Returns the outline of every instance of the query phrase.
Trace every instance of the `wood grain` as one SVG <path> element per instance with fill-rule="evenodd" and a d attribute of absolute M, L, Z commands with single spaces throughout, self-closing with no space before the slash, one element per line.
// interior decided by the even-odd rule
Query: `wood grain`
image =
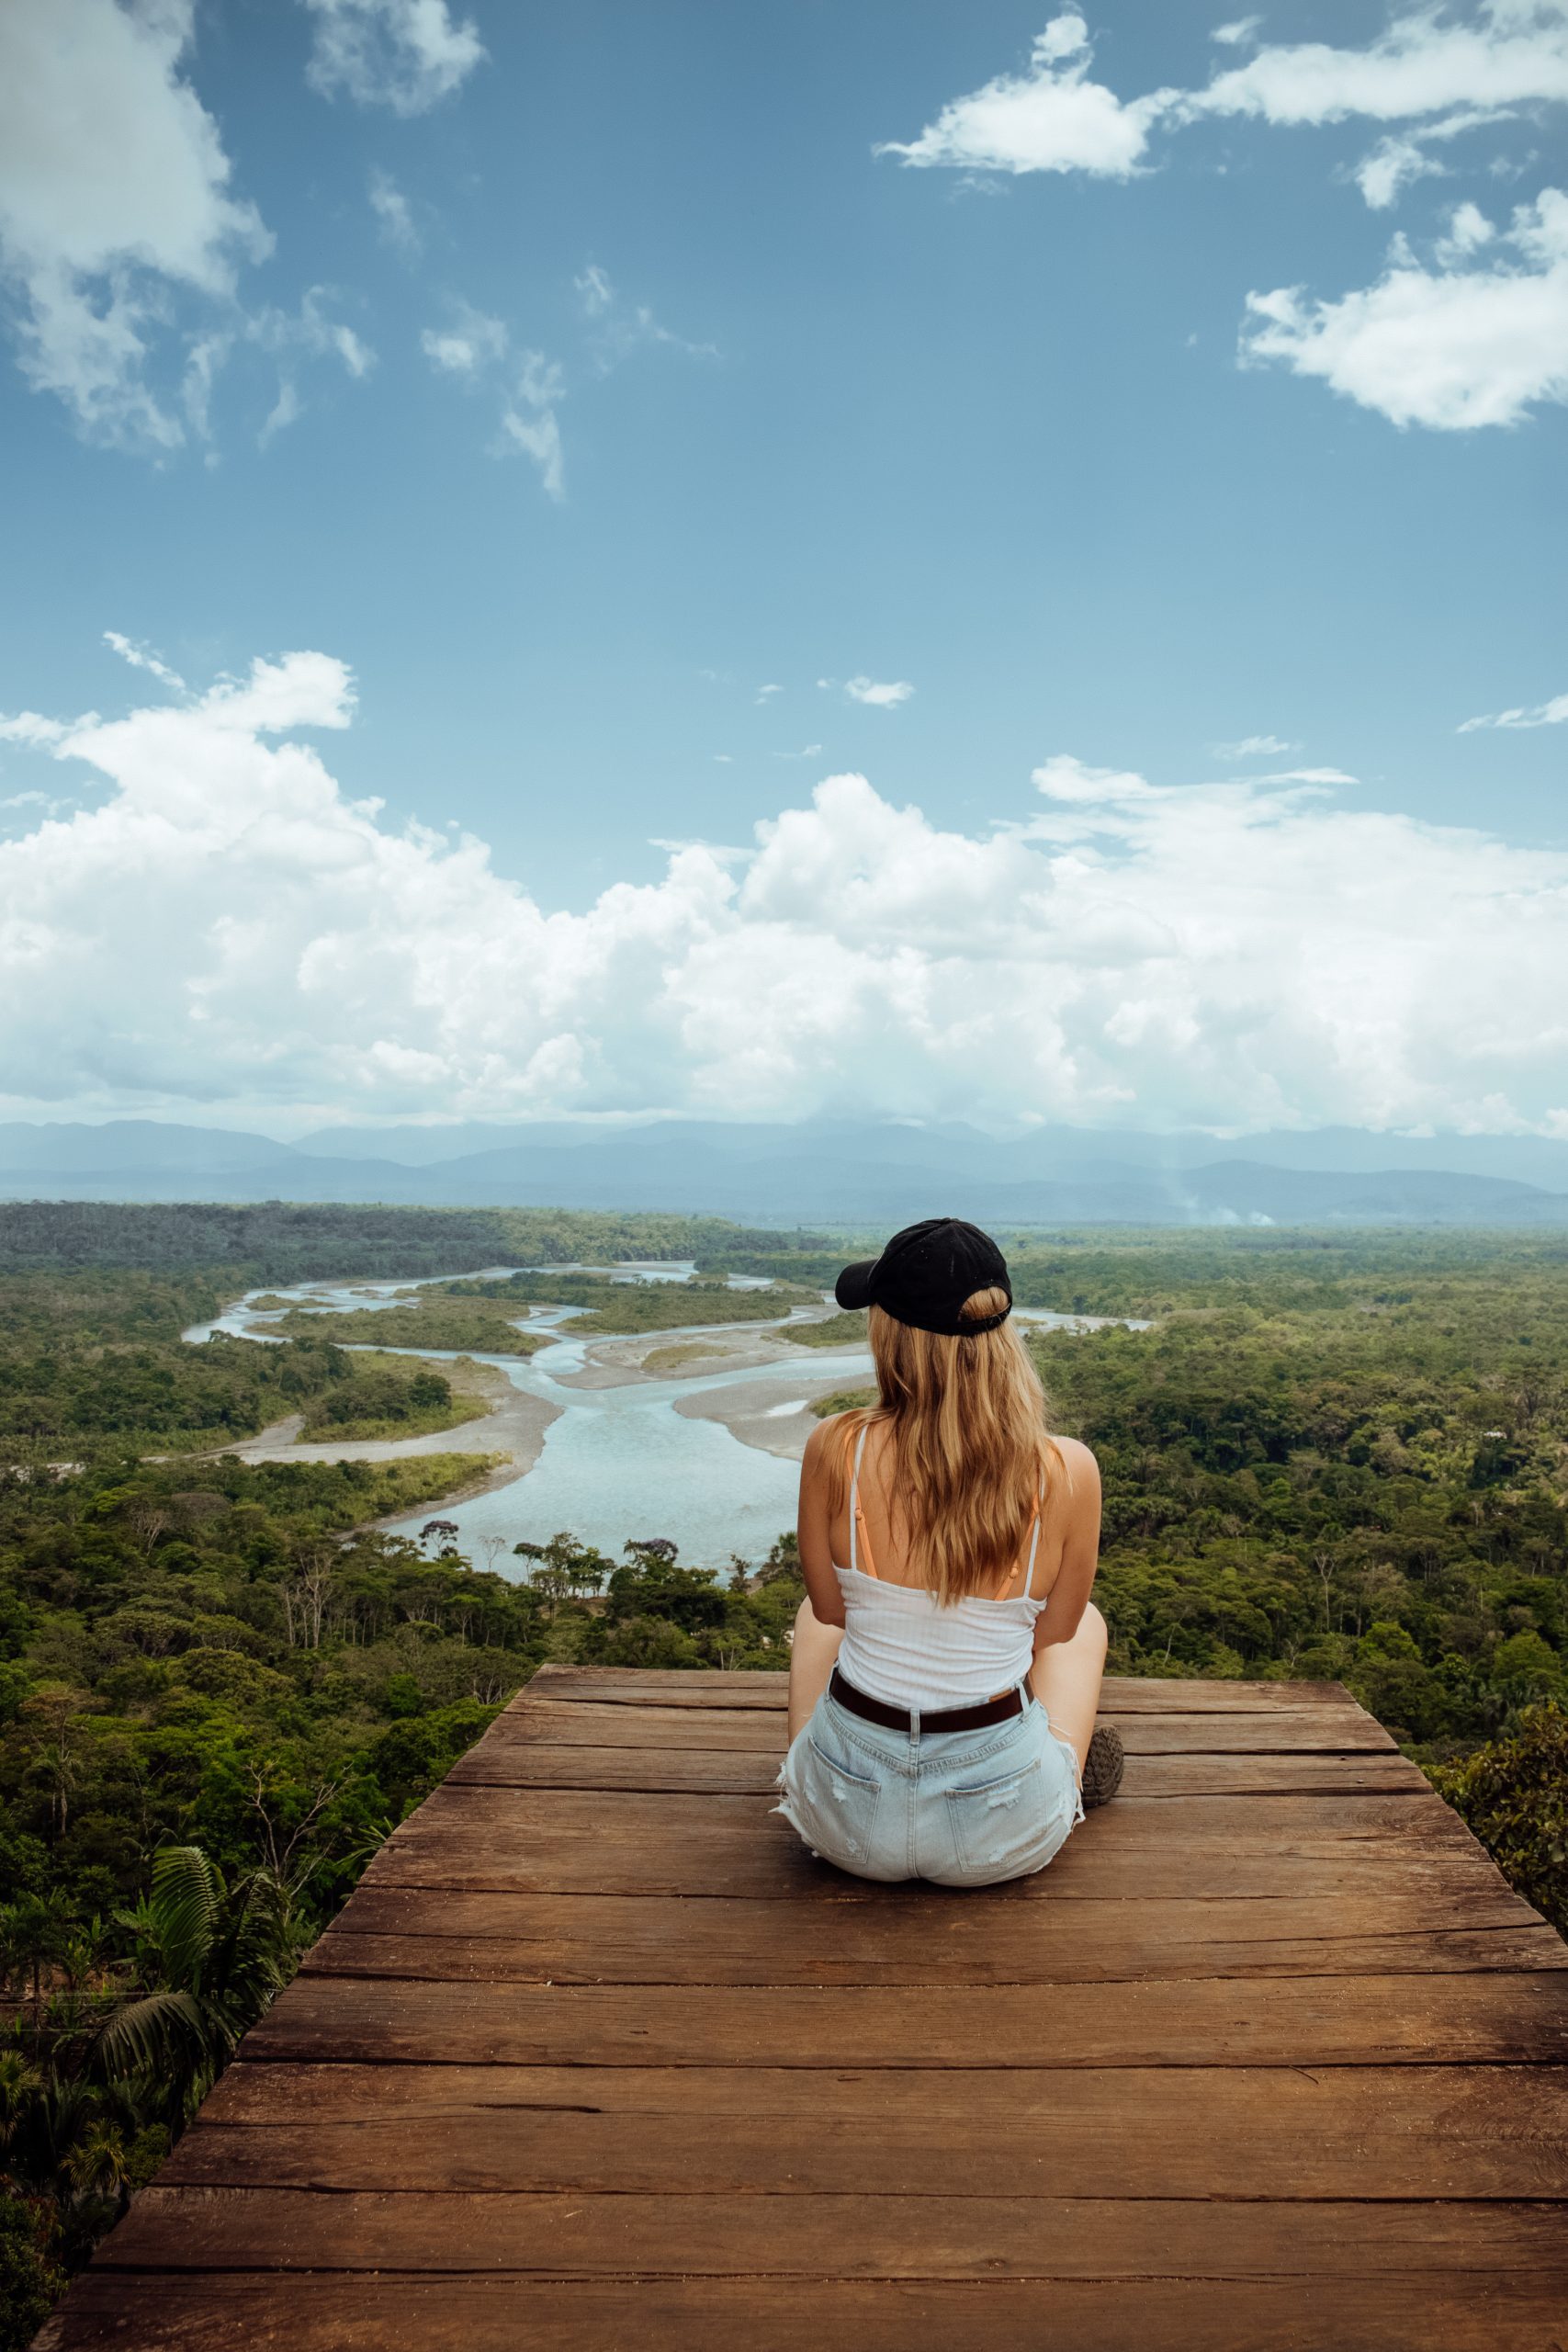
<path fill-rule="evenodd" d="M 259 2120 L 271 2098 L 290 2096 L 273 2066 L 291 2062 L 332 2099 L 337 2070 L 352 2077 L 355 2097 L 415 2097 L 421 2061 L 460 2066 L 626 2065 L 854 2066 L 922 2071 L 973 2064 L 977 2051 L 1002 2051 L 1019 2067 L 1247 2065 L 1329 2066 L 1568 2062 L 1568 1966 L 1529 1972 L 1512 1930 L 1498 1983 L 1472 1949 L 1466 1973 L 1430 1972 L 1407 1979 L 1353 1974 L 1259 1979 L 1168 1979 L 1074 1985 L 1070 1999 L 1020 1999 L 1013 1987 L 925 1987 L 917 2001 L 897 1987 L 496 1984 L 318 1975 L 299 1978 L 244 2042 L 245 2062 L 230 2069 L 208 2103 L 212 2113 Z M 1568 1962 L 1568 1951 L 1547 1930 L 1523 1930 L 1538 1938 Z"/>
<path fill-rule="evenodd" d="M 919 2196 L 944 2201 L 976 2163 L 1015 2197 L 1070 2198 L 1083 2189 L 1085 2149 L 1093 2148 L 1093 2184 L 1099 2199 L 1551 2199 L 1568 2196 L 1568 2075 L 1558 2067 L 1247 2068 L 953 2069 L 924 2071 L 585 2067 L 439 2069 L 422 2100 L 314 2102 L 315 2082 L 273 2089 L 275 2121 L 204 2120 L 186 2134 L 162 2177 L 169 2184 L 333 2191 L 594 2193 L 599 2195 Z"/>
<path fill-rule="evenodd" d="M 602 1746 L 534 1739 L 510 1744 L 482 1743 L 456 1764 L 445 1785 L 695 1792 L 770 1793 L 774 1787 L 780 1757 L 776 1744 L 761 1752 L 676 1746 Z M 1430 1785 L 1416 1765 L 1398 1753 L 1215 1753 L 1134 1754 L 1128 1758 L 1122 1792 L 1126 1798 L 1252 1792 L 1424 1793 Z"/>
<path fill-rule="evenodd" d="M 976 2194 L 954 2194 L 951 2162 L 945 2195 L 849 2195 L 343 2193 L 271 2188 L 147 2188 L 99 2251 L 96 2267 L 187 2270 L 236 2267 L 597 2276 L 818 2276 L 829 2252 L 858 2277 L 1083 2278 L 1342 2277 L 1393 2271 L 1492 2275 L 1550 2270 L 1562 2263 L 1562 2214 L 1551 2205 L 1443 2200 L 1292 2202 L 1168 2199 L 1061 2199 L 1009 2194 L 987 2181 Z M 1000 2178 L 1005 2152 L 985 2151 Z"/>
<path fill-rule="evenodd" d="M 1472 2279 L 1427 2274 L 1337 2277 L 1244 2279 L 1052 2280 L 1048 2307 L 1035 2280 L 868 2280 L 840 2277 L 793 2277 L 784 2290 L 769 2279 L 648 2278 L 552 2281 L 516 2278 L 209 2272 L 87 2273 L 39 2344 L 39 2352 L 87 2352 L 131 2344 L 149 2352 L 730 2352 L 740 2343 L 775 2352 L 817 2352 L 845 2343 L 859 2352 L 1563 2352 L 1561 2271 Z"/>

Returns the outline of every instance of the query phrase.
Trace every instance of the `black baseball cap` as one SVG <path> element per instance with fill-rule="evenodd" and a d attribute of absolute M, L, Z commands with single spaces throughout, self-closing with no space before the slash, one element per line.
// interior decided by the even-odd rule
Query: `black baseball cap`
<path fill-rule="evenodd" d="M 1006 1262 L 995 1241 L 971 1223 L 950 1217 L 931 1218 L 903 1229 L 887 1243 L 879 1258 L 852 1263 L 840 1274 L 834 1291 L 839 1306 L 851 1311 L 874 1305 L 902 1323 L 942 1336 L 967 1336 L 997 1329 L 1010 1310 L 1012 1292 Z M 978 1320 L 961 1319 L 959 1309 L 975 1292 L 993 1287 L 1006 1291 L 1010 1306 L 999 1313 Z"/>

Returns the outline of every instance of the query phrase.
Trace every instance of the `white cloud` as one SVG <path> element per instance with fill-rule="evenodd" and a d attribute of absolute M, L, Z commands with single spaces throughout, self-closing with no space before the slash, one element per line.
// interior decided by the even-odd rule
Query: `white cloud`
<path fill-rule="evenodd" d="M 1243 760 L 1259 756 L 1275 756 L 1299 750 L 1302 746 L 1269 734 L 1251 735 L 1235 741 L 1213 744 L 1211 748 L 1215 756 L 1226 760 Z"/>
<path fill-rule="evenodd" d="M 1393 22 L 1376 40 L 1357 50 L 1316 42 L 1267 46 L 1245 64 L 1218 74 L 1203 90 L 1189 94 L 1177 111 L 1177 119 L 1190 121 L 1202 115 L 1251 116 L 1275 125 L 1318 126 L 1355 118 L 1405 121 L 1454 109 L 1500 108 L 1534 102 L 1568 102 L 1568 10 L 1560 0 L 1484 0 L 1472 23 L 1460 22 L 1432 7 L 1419 7 Z"/>
<path fill-rule="evenodd" d="M 1484 729 L 1529 729 L 1568 722 L 1568 694 L 1562 694 L 1536 706 L 1510 708 L 1495 714 L 1474 717 L 1462 723 L 1458 731 L 1463 733 Z"/>
<path fill-rule="evenodd" d="M 589 351 L 599 372 L 607 375 L 638 349 L 661 346 L 698 358 L 716 358 L 719 355 L 716 345 L 691 341 L 661 324 L 649 305 L 628 303 L 616 289 L 604 267 L 591 262 L 572 280 L 584 317 L 592 323 L 587 339 Z"/>
<path fill-rule="evenodd" d="M 0 957 L 8 1010 L 0 1086 L 17 1111 L 166 1109 L 256 1118 L 271 1113 L 502 1115 L 570 1110 L 784 1117 L 840 1109 L 929 1118 L 1037 1116 L 1088 1124 L 1529 1127 L 1568 1124 L 1568 855 L 1390 813 L 1341 809 L 1325 789 L 1246 780 L 1175 788 L 1060 755 L 1041 767 L 1038 795 L 978 836 L 942 829 L 844 775 L 758 829 L 745 853 L 682 846 L 656 883 L 613 885 L 583 913 L 545 907 L 470 838 L 385 826 L 375 801 L 349 801 L 295 729 L 346 725 L 354 689 L 341 662 L 300 652 L 193 696 L 110 719 L 6 721 L 9 741 L 92 773 L 97 802 L 0 845 Z"/>
<path fill-rule="evenodd" d="M 1359 780 L 1350 773 L 1334 767 L 1323 766 L 1274 771 L 1266 775 L 1248 780 L 1259 784 L 1298 784 L 1339 786 L 1357 786 Z"/>
<path fill-rule="evenodd" d="M 505 377 L 501 372 L 508 359 L 510 340 L 504 322 L 461 302 L 453 304 L 453 323 L 446 329 L 425 329 L 421 335 L 422 349 L 439 373 L 501 394 L 497 433 L 490 447 L 494 456 L 525 455 L 536 464 L 545 493 L 558 503 L 565 495 L 563 443 L 557 411 L 565 395 L 565 377 L 559 366 L 536 350 L 520 351 Z"/>
<path fill-rule="evenodd" d="M 273 243 L 254 205 L 231 193 L 231 167 L 218 130 L 180 70 L 193 30 L 193 0 L 148 0 L 129 8 L 109 0 L 6 0 L 0 10 L 0 268 L 18 296 L 22 368 L 35 388 L 61 398 L 88 439 L 152 451 L 176 448 L 186 434 L 176 400 L 155 384 L 156 362 L 179 345 L 175 296 L 225 306 L 232 298 L 241 263 L 263 259 Z M 209 375 L 219 355 L 209 345 L 204 357 Z"/>
<path fill-rule="evenodd" d="M 1441 175 L 1445 167 L 1428 153 L 1419 138 L 1403 135 L 1384 139 L 1364 157 L 1353 175 L 1370 209 L 1385 209 L 1393 205 L 1407 186 L 1425 176 Z"/>
<path fill-rule="evenodd" d="M 376 355 L 349 324 L 333 316 L 326 306 L 337 298 L 331 288 L 309 288 L 295 313 L 269 307 L 243 322 L 243 339 L 270 354 L 278 371 L 276 399 L 259 431 L 257 446 L 265 449 L 280 432 L 296 422 L 306 408 L 298 381 L 300 363 L 313 359 L 337 360 L 353 380 L 363 379 L 375 365 Z"/>
<path fill-rule="evenodd" d="M 755 698 L 757 705 L 764 705 L 784 691 L 782 684 L 775 683 L 767 683 L 759 686 Z"/>
<path fill-rule="evenodd" d="M 284 379 L 279 385 L 276 400 L 262 424 L 257 436 L 258 447 L 266 449 L 277 435 L 298 421 L 302 412 L 302 405 L 296 387 L 291 380 Z"/>
<path fill-rule="evenodd" d="M 1437 269 L 1425 268 L 1399 243 L 1379 282 L 1333 302 L 1309 300 L 1299 287 L 1248 296 L 1242 353 L 1254 362 L 1277 359 L 1403 425 L 1414 424 L 1448 431 L 1514 424 L 1536 402 L 1568 401 L 1568 195 L 1548 188 L 1534 204 L 1517 209 L 1511 227 L 1491 242 L 1475 234 L 1474 221 L 1489 228 L 1473 206 L 1461 207 L 1461 215 L 1474 215 L 1446 243 Z M 1481 266 L 1466 265 L 1483 245 L 1512 248 Z"/>
<path fill-rule="evenodd" d="M 1177 93 L 1160 92 L 1125 105 L 1107 86 L 1088 78 L 1092 55 L 1086 19 L 1074 9 L 1054 18 L 1034 43 L 1029 69 L 1021 74 L 1002 74 L 974 93 L 950 102 L 914 141 L 884 141 L 874 152 L 899 156 L 907 165 L 1013 173 L 1080 171 L 1124 179 L 1141 167 L 1152 125 Z"/>
<path fill-rule="evenodd" d="M 1568 101 L 1568 0 L 1480 0 L 1466 20 L 1436 6 L 1409 8 L 1359 48 L 1312 42 L 1263 45 L 1195 90 L 1162 89 L 1127 99 L 1090 78 L 1088 23 L 1075 8 L 1055 17 L 1036 42 L 1028 72 L 1003 75 L 945 106 L 915 141 L 879 146 L 909 164 L 994 173 L 1074 172 L 1128 179 L 1149 167 L 1151 138 L 1208 121 L 1249 119 L 1278 128 L 1318 128 L 1354 119 L 1399 124 L 1352 173 L 1369 206 L 1385 209 L 1413 180 L 1445 172 L 1429 149 L 1483 125 Z M 1396 252 L 1381 284 L 1328 303 L 1307 304 L 1298 288 L 1249 296 L 1244 357 L 1282 359 L 1400 422 L 1449 429 L 1516 421 L 1536 400 L 1562 398 L 1563 258 L 1549 209 L 1562 199 L 1549 189 L 1509 232 L 1516 255 L 1483 271 L 1454 267 L 1477 249 L 1446 243 L 1435 275 Z M 1256 16 L 1217 28 L 1214 38 L 1232 48 L 1251 42 L 1260 21 Z"/>
<path fill-rule="evenodd" d="M 1415 130 L 1387 137 L 1365 156 L 1352 174 L 1370 209 L 1383 209 L 1393 205 L 1407 185 L 1426 176 L 1445 176 L 1449 168 L 1427 152 L 1432 142 L 1446 142 L 1467 131 L 1512 119 L 1508 108 L 1462 108 Z"/>
<path fill-rule="evenodd" d="M 565 495 L 563 445 L 556 409 L 565 391 L 561 369 L 539 352 L 525 352 L 515 387 L 501 416 L 502 449 L 517 448 L 535 461 L 546 493 L 558 503 Z"/>
<path fill-rule="evenodd" d="M 462 302 L 454 303 L 454 323 L 446 330 L 423 329 L 421 337 L 422 349 L 435 368 L 443 373 L 472 378 L 503 357 L 509 342 L 505 323 Z"/>
<path fill-rule="evenodd" d="M 1439 138 L 1520 106 L 1568 101 L 1568 8 L 1563 0 L 1483 0 L 1472 23 L 1460 23 L 1430 7 L 1416 7 L 1360 49 L 1317 42 L 1268 45 L 1196 90 L 1161 89 L 1127 100 L 1089 77 L 1091 51 L 1086 19 L 1075 9 L 1055 17 L 1035 43 L 1028 72 L 998 76 L 978 91 L 951 101 L 913 142 L 884 142 L 875 150 L 917 165 L 998 172 L 1073 171 L 1126 178 L 1144 167 L 1151 134 L 1213 118 L 1250 117 L 1276 126 L 1321 126 L 1351 119 L 1416 122 L 1428 116 L 1451 116 L 1422 135 Z M 1374 202 L 1390 201 L 1400 182 L 1427 168 L 1418 149 L 1368 161 Z M 1218 28 L 1212 38 L 1231 47 L 1249 43 L 1262 19 L 1252 17 Z"/>
<path fill-rule="evenodd" d="M 107 629 L 104 633 L 105 642 L 130 665 L 150 673 L 172 690 L 184 694 L 186 690 L 184 679 L 149 648 L 137 644 L 119 632 Z"/>
<path fill-rule="evenodd" d="M 916 693 L 913 684 L 906 681 L 877 682 L 863 674 L 845 682 L 844 693 L 852 701 L 876 708 L 892 709 L 908 701 Z"/>
<path fill-rule="evenodd" d="M 454 21 L 445 0 L 304 0 L 316 21 L 308 76 L 311 87 L 329 98 L 342 92 L 363 105 L 384 105 L 405 118 L 427 110 L 455 91 L 486 55 L 476 28 L 469 20 Z"/>
<path fill-rule="evenodd" d="M 368 183 L 368 199 L 386 242 L 409 258 L 418 254 L 422 242 L 408 198 L 398 187 L 389 174 L 378 168 L 372 171 Z"/>

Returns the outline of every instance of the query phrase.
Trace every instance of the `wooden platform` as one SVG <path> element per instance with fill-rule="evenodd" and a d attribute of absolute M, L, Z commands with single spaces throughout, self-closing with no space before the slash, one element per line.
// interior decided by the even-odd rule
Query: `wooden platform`
<path fill-rule="evenodd" d="M 985 1894 L 873 1887 L 811 1860 L 771 1808 L 784 1732 L 782 1677 L 545 1670 L 394 1838 L 40 2340 L 52 2347 L 178 2347 L 178 2352 L 1564 2352 L 1568 2340 L 1568 1947 L 1518 1898 L 1384 1732 L 1336 1685 L 1119 1681 L 1106 1694 L 1130 1754 L 1124 1790 L 1040 1877 Z"/>

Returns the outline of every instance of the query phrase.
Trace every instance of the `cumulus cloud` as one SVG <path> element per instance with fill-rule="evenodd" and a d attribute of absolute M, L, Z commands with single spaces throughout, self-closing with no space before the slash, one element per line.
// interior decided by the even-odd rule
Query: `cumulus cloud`
<path fill-rule="evenodd" d="M 1154 123 L 1178 93 L 1159 92 L 1124 105 L 1107 85 L 1089 78 L 1092 54 L 1086 20 L 1074 9 L 1055 17 L 1034 42 L 1028 69 L 1023 74 L 1000 75 L 973 93 L 954 100 L 911 142 L 881 142 L 875 153 L 898 156 L 906 165 L 1013 173 L 1080 171 L 1101 176 L 1127 178 L 1141 166 Z"/>
<path fill-rule="evenodd" d="M 1179 121 L 1207 115 L 1256 117 L 1274 125 L 1319 126 L 1352 119 L 1414 119 L 1455 109 L 1495 109 L 1534 102 L 1568 102 L 1568 10 L 1562 0 L 1486 0 L 1469 24 L 1429 7 L 1419 7 L 1392 22 L 1377 39 L 1359 49 L 1312 42 L 1262 46 L 1247 62 L 1217 74 L 1203 90 L 1188 94 L 1172 112 Z"/>
<path fill-rule="evenodd" d="M 173 315 L 176 294 L 224 307 L 232 298 L 241 264 L 264 258 L 273 243 L 254 205 L 231 191 L 231 167 L 216 126 L 181 72 L 193 32 L 193 0 L 148 0 L 130 7 L 107 0 L 6 0 L 0 11 L 0 268 L 17 298 L 21 368 L 32 385 L 61 399 L 87 439 L 152 451 L 175 449 L 186 436 L 189 411 L 157 381 L 158 367 L 183 341 Z M 209 380 L 220 351 L 209 344 L 197 368 Z"/>
<path fill-rule="evenodd" d="M 1547 188 L 1534 203 L 1516 209 L 1510 228 L 1498 233 L 1472 204 L 1459 207 L 1433 268 L 1423 266 L 1400 239 L 1379 282 L 1334 300 L 1313 300 L 1300 287 L 1248 295 L 1241 345 L 1244 357 L 1254 362 L 1275 360 L 1403 424 L 1452 431 L 1516 424 L 1536 402 L 1568 401 L 1568 194 Z"/>
<path fill-rule="evenodd" d="M 1529 729 L 1568 722 L 1568 694 L 1562 694 L 1536 706 L 1510 708 L 1495 714 L 1477 716 L 1464 721 L 1457 731 L 1465 733 L 1484 729 Z"/>
<path fill-rule="evenodd" d="M 1357 49 L 1321 42 L 1263 45 L 1246 62 L 1219 72 L 1200 90 L 1164 88 L 1126 100 L 1089 76 L 1092 55 L 1087 21 L 1075 8 L 1054 18 L 1035 43 L 1027 72 L 998 76 L 974 93 L 955 99 L 911 142 L 885 141 L 875 152 L 898 156 L 908 164 L 1008 172 L 1073 171 L 1127 179 L 1145 165 L 1151 135 L 1212 118 L 1253 118 L 1276 126 L 1318 127 L 1355 118 L 1400 122 L 1451 115 L 1424 135 L 1438 138 L 1519 106 L 1568 101 L 1568 6 L 1563 0 L 1486 0 L 1468 24 L 1422 6 L 1394 20 L 1373 40 Z M 1252 17 L 1217 28 L 1212 38 L 1227 46 L 1250 44 L 1261 19 Z M 1390 164 L 1373 184 L 1396 186 L 1413 166 Z"/>
<path fill-rule="evenodd" d="M 852 700 L 872 707 L 888 709 L 895 708 L 908 701 L 916 692 L 913 684 L 906 681 L 878 682 L 863 673 L 845 682 L 844 693 Z"/>
<path fill-rule="evenodd" d="M 341 662 L 299 652 L 118 718 L 7 720 L 12 762 L 47 756 L 94 779 L 94 803 L 0 844 L 0 956 L 9 1012 L 0 1080 L 11 1107 L 415 1114 L 518 1115 L 567 1110 L 789 1117 L 840 1108 L 927 1117 L 1034 1115 L 1082 1123 L 1534 1126 L 1568 1121 L 1568 855 L 1393 814 L 1342 809 L 1326 788 L 1242 779 L 1179 788 L 1062 754 L 1041 764 L 1034 792 L 982 834 L 946 830 L 845 774 L 758 829 L 745 851 L 679 846 L 656 882 L 614 885 L 582 913 L 552 908 L 493 868 L 481 842 L 385 823 L 377 801 L 346 799 L 304 731 L 348 724 L 354 684 Z"/>
<path fill-rule="evenodd" d="M 1318 41 L 1255 45 L 1256 16 L 1219 27 L 1213 37 L 1228 48 L 1254 46 L 1245 62 L 1228 63 L 1199 89 L 1165 88 L 1126 98 L 1091 77 L 1089 25 L 1076 8 L 1054 18 L 1035 44 L 1027 71 L 1003 74 L 946 105 L 914 141 L 884 142 L 876 151 L 914 165 L 992 173 L 1072 172 L 1128 180 L 1153 166 L 1153 141 L 1202 123 L 1247 119 L 1280 129 L 1314 129 L 1355 119 L 1396 125 L 1352 172 L 1369 206 L 1386 209 L 1412 182 L 1448 170 L 1431 150 L 1483 126 L 1568 102 L 1568 0 L 1482 0 L 1467 17 L 1432 6 L 1410 7 L 1366 44 L 1350 47 Z M 1553 229 L 1540 210 L 1559 199 L 1547 190 L 1532 220 L 1517 215 L 1514 257 L 1483 272 L 1456 271 L 1442 252 L 1436 275 L 1396 259 L 1383 281 L 1333 303 L 1306 303 L 1298 288 L 1249 296 L 1244 356 L 1283 359 L 1401 422 L 1451 429 L 1515 421 L 1534 400 L 1561 398 L 1562 298 Z M 1416 379 L 1407 397 L 1396 380 L 1406 350 Z"/>
<path fill-rule="evenodd" d="M 306 78 L 318 93 L 330 98 L 343 93 L 362 105 L 383 105 L 404 118 L 426 111 L 454 92 L 486 55 L 475 27 L 468 20 L 454 21 L 445 0 L 304 0 L 314 19 L 314 39 Z"/>

